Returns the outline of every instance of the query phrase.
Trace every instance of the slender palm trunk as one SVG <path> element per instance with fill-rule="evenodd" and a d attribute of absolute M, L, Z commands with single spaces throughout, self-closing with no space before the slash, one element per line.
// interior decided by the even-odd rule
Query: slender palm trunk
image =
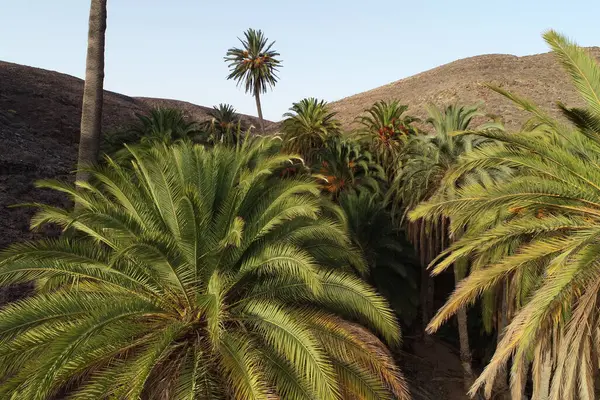
<path fill-rule="evenodd" d="M 415 231 L 414 244 L 418 244 L 415 247 L 419 255 L 421 264 L 421 278 L 420 297 L 423 339 L 428 342 L 430 341 L 430 337 L 425 332 L 427 326 L 432 316 L 434 287 L 434 281 L 427 268 L 430 261 L 431 244 L 427 235 L 426 222 L 422 219 L 415 222 Z"/>
<path fill-rule="evenodd" d="M 432 280 L 426 267 L 422 266 L 421 271 L 421 279 L 420 298 L 421 308 L 422 326 L 422 330 L 424 337 L 427 337 L 425 331 L 431 317 L 431 315 L 429 303 L 430 303 L 429 298 L 430 288 L 432 285 Z"/>
<path fill-rule="evenodd" d="M 502 288 L 500 303 L 500 307 L 497 324 L 497 347 L 503 338 L 505 329 L 508 325 L 508 301 L 507 284 L 505 283 Z M 510 391 L 508 385 L 508 372 L 506 369 L 502 369 L 498 374 L 495 381 L 495 390 L 497 400 L 510 400 Z"/>
<path fill-rule="evenodd" d="M 257 108 L 257 111 L 260 123 L 261 133 L 263 133 L 263 135 L 265 131 L 264 128 L 264 122 L 260 98 L 260 93 L 257 86 L 254 95 L 255 99 Z"/>
<path fill-rule="evenodd" d="M 552 371 L 552 361 L 551 356 L 548 351 L 538 351 L 536 355 L 542 359 L 537 361 L 536 366 L 538 370 L 534 370 L 534 380 L 532 400 L 549 400 L 550 392 L 550 387 Z"/>
<path fill-rule="evenodd" d="M 81 121 L 81 129 L 79 145 L 78 168 L 96 163 L 98 159 L 101 134 L 101 124 L 103 101 L 104 59 L 106 22 L 107 16 L 107 0 L 91 0 L 89 23 L 87 57 Z M 76 180 L 86 182 L 89 178 L 89 173 L 78 170 Z"/>
<path fill-rule="evenodd" d="M 473 378 L 473 373 L 471 363 L 471 356 L 468 332 L 468 325 L 467 312 L 466 308 L 463 307 L 458 310 L 457 315 L 459 336 L 460 348 L 460 357 L 463 370 L 463 381 L 465 390 L 468 391 L 474 381 Z"/>
<path fill-rule="evenodd" d="M 471 361 L 471 355 L 468 331 L 468 319 L 466 307 L 461 307 L 457 313 L 457 317 L 460 348 L 460 357 L 463 370 L 463 380 L 465 389 L 468 390 L 474 382 Z M 466 276 L 467 262 L 464 258 L 454 263 L 455 286 Z"/>

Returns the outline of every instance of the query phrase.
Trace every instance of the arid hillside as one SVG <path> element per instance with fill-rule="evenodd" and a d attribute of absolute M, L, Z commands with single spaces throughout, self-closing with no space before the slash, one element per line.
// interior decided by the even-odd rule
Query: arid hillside
<path fill-rule="evenodd" d="M 525 115 L 508 100 L 482 85 L 488 83 L 496 85 L 532 100 L 541 107 L 555 114 L 557 113 L 555 105 L 557 100 L 569 105 L 578 105 L 579 101 L 567 75 L 551 53 L 520 57 L 509 55 L 484 55 L 458 60 L 410 77 L 361 93 L 331 103 L 331 107 L 338 115 L 346 127 L 351 127 L 355 117 L 376 101 L 398 99 L 404 104 L 409 104 L 409 113 L 422 118 L 426 116 L 425 106 L 429 103 L 443 105 L 457 101 L 469 103 L 483 102 L 485 112 L 501 116 L 508 128 L 516 128 L 524 121 Z M 587 49 L 600 59 L 600 47 L 595 47 Z"/>
<path fill-rule="evenodd" d="M 76 161 L 83 87 L 83 81 L 71 76 L 51 71 L 0 61 L 0 249 L 12 242 L 32 237 L 27 228 L 32 210 L 23 208 L 7 208 L 13 204 L 36 201 L 47 201 L 57 205 L 63 200 L 55 194 L 33 188 L 33 181 L 44 178 L 70 178 Z M 106 91 L 104 97 L 103 131 L 108 132 L 131 123 L 137 113 L 144 113 L 157 106 L 182 108 L 193 119 L 200 121 L 207 119 L 207 112 L 210 108 L 175 100 L 130 97 Z M 258 126 L 257 119 L 244 115 L 245 120 Z"/>

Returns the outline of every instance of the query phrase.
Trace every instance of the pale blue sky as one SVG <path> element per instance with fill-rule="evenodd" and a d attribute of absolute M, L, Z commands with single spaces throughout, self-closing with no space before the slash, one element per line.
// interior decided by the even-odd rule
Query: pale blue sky
<path fill-rule="evenodd" d="M 238 45 L 237 39 L 247 27 L 262 29 L 270 39 L 276 40 L 276 47 L 284 61 L 279 83 L 273 91 L 264 96 L 263 106 L 266 119 L 278 120 L 294 100 L 312 96 L 332 101 L 394 81 L 460 58 L 481 54 L 504 53 L 523 55 L 545 52 L 547 48 L 539 35 L 548 28 L 557 29 L 585 46 L 600 45 L 600 0 L 516 0 L 496 1 L 452 0 L 371 0 L 367 1 L 309 0 L 291 2 L 260 0 L 108 0 L 108 17 L 105 88 L 128 95 L 173 98 L 208 106 L 224 102 L 231 103 L 241 112 L 255 114 L 254 100 L 233 82 L 226 80 L 227 68 L 222 58 L 229 47 Z M 0 0 L 0 60 L 36 66 L 82 77 L 84 72 L 89 0 Z"/>

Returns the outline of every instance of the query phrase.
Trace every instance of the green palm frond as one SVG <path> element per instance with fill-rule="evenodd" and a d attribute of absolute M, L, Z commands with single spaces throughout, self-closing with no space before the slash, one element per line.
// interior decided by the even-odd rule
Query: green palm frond
<path fill-rule="evenodd" d="M 308 163 L 312 162 L 315 152 L 319 150 L 329 138 L 340 134 L 340 123 L 335 117 L 336 113 L 330 112 L 325 101 L 314 98 L 305 98 L 298 102 L 293 104 L 289 111 L 283 115 L 284 119 L 282 129 L 284 135 L 285 149 L 291 152 L 301 154 Z"/>
<path fill-rule="evenodd" d="M 250 129 L 242 120 L 240 116 L 232 105 L 226 104 L 220 104 L 208 112 L 209 119 L 202 124 L 205 134 L 204 142 L 211 145 L 215 145 L 217 143 L 221 143 L 234 146 L 242 140 L 244 140 L 243 133 Z"/>
<path fill-rule="evenodd" d="M 105 153 L 118 160 L 124 160 L 129 156 L 130 152 L 123 145 L 138 146 L 145 148 L 149 147 L 156 143 L 163 143 L 168 144 L 183 140 L 197 140 L 202 133 L 201 126 L 196 122 L 187 118 L 182 110 L 173 108 L 163 108 L 159 107 L 151 110 L 148 114 L 136 114 L 138 120 L 126 129 L 122 131 L 106 136 L 105 143 Z"/>

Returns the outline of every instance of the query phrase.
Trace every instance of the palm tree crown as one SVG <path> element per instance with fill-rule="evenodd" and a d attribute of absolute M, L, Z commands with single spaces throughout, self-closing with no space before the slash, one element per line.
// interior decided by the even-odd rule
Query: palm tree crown
<path fill-rule="evenodd" d="M 316 160 L 312 169 L 320 178 L 321 188 L 335 200 L 342 193 L 366 190 L 372 193 L 381 193 L 386 182 L 386 175 L 383 169 L 369 152 L 363 149 L 361 145 L 355 141 L 338 137 L 331 137 L 325 142 L 323 147 L 316 153 Z"/>
<path fill-rule="evenodd" d="M 382 100 L 375 103 L 356 119 L 361 126 L 361 133 L 366 136 L 372 147 L 373 152 L 377 155 L 382 163 L 386 165 L 392 165 L 393 159 L 399 152 L 408 139 L 409 135 L 416 134 L 416 129 L 410 125 L 419 120 L 414 117 L 403 114 L 408 110 L 408 105 L 402 105 L 396 100 L 388 102 Z"/>
<path fill-rule="evenodd" d="M 318 187 L 308 176 L 281 180 L 272 173 L 291 157 L 270 151 L 270 141 L 248 141 L 234 149 L 220 146 L 210 149 L 183 143 L 174 146 L 158 145 L 143 153 L 132 149 L 131 168 L 127 170 L 108 159 L 106 167 L 93 170 L 91 183 L 84 183 L 79 191 L 67 185 L 49 181 L 40 185 L 69 193 L 80 206 L 74 213 L 44 205 L 32 221 L 33 228 L 52 221 L 73 232 L 60 238 L 13 245 L 0 256 L 0 284 L 38 280 L 37 294 L 0 309 L 0 398 L 43 399 L 66 394 L 78 399 L 277 399 L 408 398 L 403 380 L 384 344 L 367 327 L 393 346 L 399 339 L 399 328 L 385 301 L 352 273 L 342 272 L 351 266 L 360 269 L 363 261 L 351 247 L 342 224 L 325 211 Z"/>
<path fill-rule="evenodd" d="M 269 43 L 262 30 L 249 29 L 244 33 L 245 39 L 239 39 L 243 48 L 230 48 L 227 52 L 225 59 L 229 64 L 231 71 L 227 78 L 236 80 L 239 84 L 243 84 L 247 93 L 266 93 L 267 89 L 273 87 L 277 82 L 278 78 L 277 73 L 282 61 L 276 58 L 281 54 L 271 49 L 276 42 Z"/>
<path fill-rule="evenodd" d="M 218 130 L 226 131 L 231 128 L 235 127 L 240 120 L 240 116 L 232 105 L 228 104 L 222 104 L 222 103 L 217 106 L 214 106 L 213 109 L 208 112 L 209 117 L 211 118 L 208 122 L 215 126 Z"/>
<path fill-rule="evenodd" d="M 181 140 L 196 140 L 201 132 L 200 125 L 196 122 L 186 117 L 182 110 L 174 108 L 164 108 L 160 107 L 152 109 L 148 114 L 136 114 L 137 120 L 126 129 L 107 136 L 105 143 L 105 152 L 110 155 L 116 155 L 117 159 L 131 154 L 128 150 L 124 149 L 124 145 L 133 145 L 152 146 L 155 142 L 169 144 Z"/>
<path fill-rule="evenodd" d="M 226 104 L 220 104 L 208 112 L 210 119 L 203 123 L 203 128 L 205 136 L 203 142 L 207 144 L 213 145 L 217 143 L 231 144 L 233 145 L 239 142 L 243 136 L 244 132 L 249 128 L 243 122 L 240 116 L 232 105 Z"/>
<path fill-rule="evenodd" d="M 315 98 L 306 98 L 293 104 L 289 111 L 282 115 L 285 119 L 282 126 L 285 142 L 285 148 L 289 151 L 301 154 L 307 162 L 311 162 L 316 151 L 321 148 L 329 137 L 339 135 L 340 131 L 340 122 L 335 117 L 336 113 L 329 111 L 327 104 L 324 100 L 319 100 Z"/>

